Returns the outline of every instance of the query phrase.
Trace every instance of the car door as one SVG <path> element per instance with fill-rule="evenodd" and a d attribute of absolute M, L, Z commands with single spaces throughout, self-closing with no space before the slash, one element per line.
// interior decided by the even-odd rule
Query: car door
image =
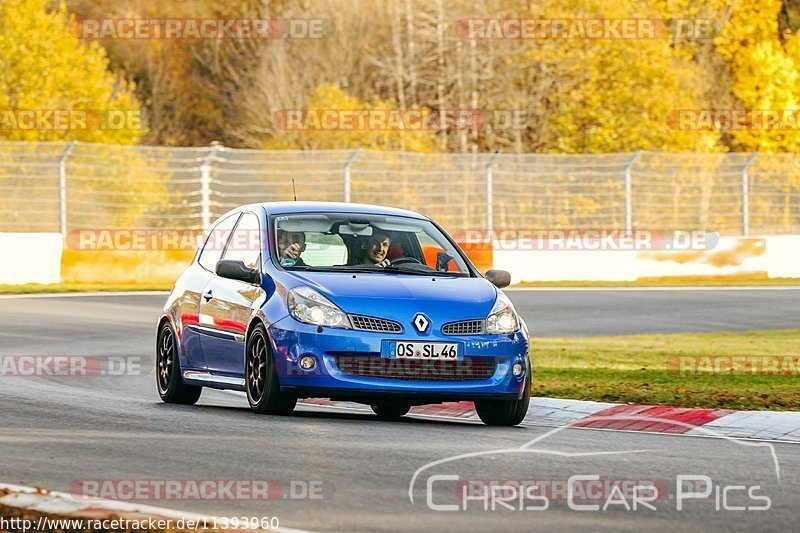
<path fill-rule="evenodd" d="M 200 325 L 200 302 L 202 298 L 202 293 L 212 276 L 216 265 L 222 255 L 225 246 L 239 218 L 240 213 L 235 213 L 219 220 L 210 230 L 197 256 L 196 260 L 178 280 L 176 287 L 180 294 L 176 301 L 176 310 L 175 314 L 179 329 L 187 367 L 196 370 L 206 370 L 206 365 L 202 350 L 201 342 L 203 335 Z"/>
<path fill-rule="evenodd" d="M 252 314 L 252 309 L 264 294 L 260 286 L 240 281 L 223 278 L 214 273 L 202 293 L 200 305 L 200 323 L 203 333 L 201 342 L 209 373 L 240 377 L 244 376 L 245 333 Z M 258 216 L 251 212 L 243 213 L 226 246 L 221 259 L 242 261 L 249 268 L 261 269 L 261 241 L 262 235 Z"/>

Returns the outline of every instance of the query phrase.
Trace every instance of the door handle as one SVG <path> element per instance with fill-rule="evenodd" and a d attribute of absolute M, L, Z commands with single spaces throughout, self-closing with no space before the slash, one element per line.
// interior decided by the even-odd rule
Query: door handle
<path fill-rule="evenodd" d="M 207 292 L 203 293 L 203 297 L 206 301 L 207 302 L 213 298 L 213 295 L 212 290 L 208 290 Z"/>

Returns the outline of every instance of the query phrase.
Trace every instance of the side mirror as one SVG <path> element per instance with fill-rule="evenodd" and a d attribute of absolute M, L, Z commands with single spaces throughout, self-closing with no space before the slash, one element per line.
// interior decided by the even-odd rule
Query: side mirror
<path fill-rule="evenodd" d="M 511 282 L 511 278 L 509 272 L 502 270 L 488 270 L 485 275 L 486 279 L 499 288 L 503 288 L 508 286 Z"/>
<path fill-rule="evenodd" d="M 436 270 L 439 272 L 447 272 L 449 263 L 455 258 L 446 252 L 442 251 L 437 253 Z"/>
<path fill-rule="evenodd" d="M 261 278 L 258 270 L 247 268 L 241 260 L 220 260 L 216 266 L 216 274 L 221 277 L 241 281 L 252 284 L 260 284 Z"/>

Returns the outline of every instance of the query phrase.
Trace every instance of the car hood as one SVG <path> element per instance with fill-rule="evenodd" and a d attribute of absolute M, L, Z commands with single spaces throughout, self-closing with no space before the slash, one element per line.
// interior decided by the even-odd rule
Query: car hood
<path fill-rule="evenodd" d="M 443 323 L 458 320 L 485 318 L 493 306 L 497 292 L 496 288 L 484 278 L 466 278 L 422 276 L 397 274 L 354 274 L 302 272 L 291 274 L 295 279 L 317 290 L 335 303 L 346 312 L 396 320 L 407 326 L 417 313 L 423 313 L 434 323 Z"/>

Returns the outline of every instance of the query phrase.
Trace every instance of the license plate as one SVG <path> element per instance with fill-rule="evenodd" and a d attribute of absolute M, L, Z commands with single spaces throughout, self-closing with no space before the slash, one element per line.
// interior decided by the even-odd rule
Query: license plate
<path fill-rule="evenodd" d="M 389 341 L 389 356 L 400 359 L 416 359 L 439 360 L 458 360 L 458 343 L 422 342 Z"/>

